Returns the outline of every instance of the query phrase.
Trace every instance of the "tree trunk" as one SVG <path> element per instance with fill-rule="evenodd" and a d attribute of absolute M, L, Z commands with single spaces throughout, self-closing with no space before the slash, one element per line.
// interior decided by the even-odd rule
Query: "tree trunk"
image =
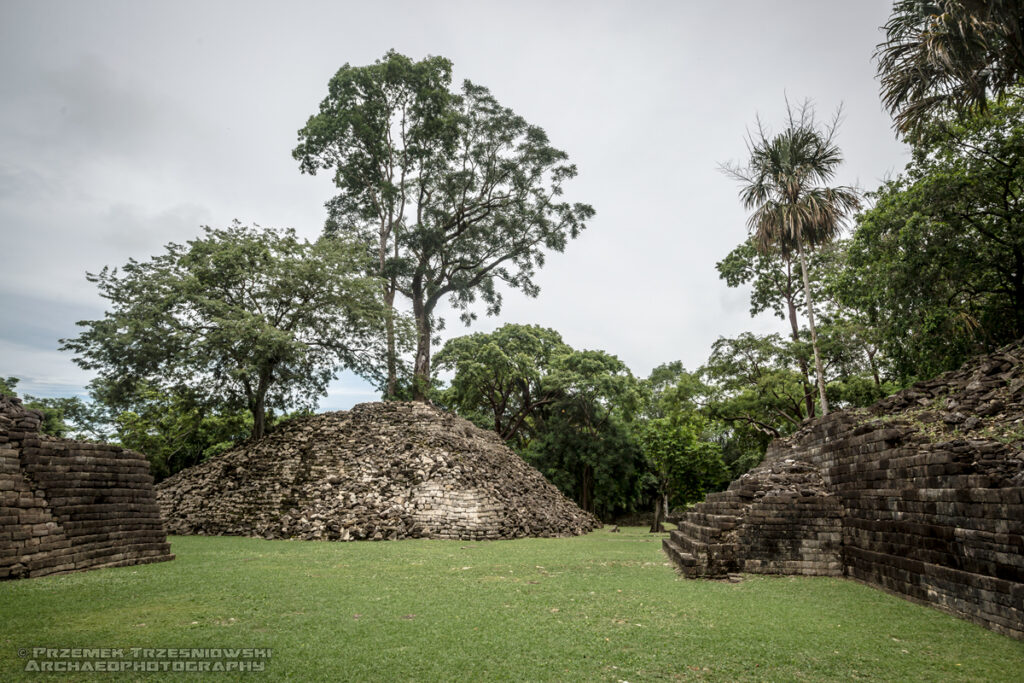
<path fill-rule="evenodd" d="M 879 372 L 878 365 L 875 358 L 877 352 L 869 345 L 868 346 L 867 353 L 870 367 L 872 372 L 873 378 L 876 388 L 881 388 L 880 374 Z"/>
<path fill-rule="evenodd" d="M 395 288 L 387 283 L 384 287 L 384 301 L 386 309 L 386 333 L 387 355 L 387 369 L 388 375 L 385 390 L 385 399 L 392 400 L 397 396 L 397 364 L 395 339 L 394 308 Z"/>
<path fill-rule="evenodd" d="M 263 438 L 265 431 L 265 397 L 261 395 L 255 399 L 254 404 L 249 408 L 254 420 L 252 434 L 253 440 Z"/>
<path fill-rule="evenodd" d="M 662 496 L 658 494 L 655 498 L 654 520 L 649 530 L 650 533 L 660 533 L 665 531 L 663 524 L 664 516 L 662 502 Z"/>
<path fill-rule="evenodd" d="M 593 486 L 593 467 L 589 464 L 585 464 L 583 468 L 582 477 L 581 496 L 580 507 L 587 512 L 594 513 Z"/>
<path fill-rule="evenodd" d="M 809 279 L 804 251 L 802 244 L 802 239 L 798 239 L 797 243 L 801 266 L 809 324 L 817 374 L 817 379 L 823 416 L 828 415 L 829 411 L 825 388 L 823 371 L 817 339 L 812 300 L 809 283 Z"/>
<path fill-rule="evenodd" d="M 266 419 L 265 410 L 265 405 L 266 395 L 272 382 L 273 374 L 273 369 L 263 368 L 260 372 L 255 390 L 251 391 L 247 388 L 247 395 L 249 403 L 249 407 L 254 419 L 252 434 L 252 439 L 259 439 L 264 436 Z"/>
<path fill-rule="evenodd" d="M 381 218 L 381 225 L 379 230 L 378 259 L 378 276 L 385 280 L 382 286 L 384 302 L 386 309 L 386 325 L 387 367 L 388 375 L 385 387 L 385 399 L 395 399 L 397 392 L 397 364 L 395 342 L 394 313 L 394 303 L 396 287 L 395 278 L 386 279 L 386 270 L 387 256 L 392 229 L 390 216 Z"/>
<path fill-rule="evenodd" d="M 805 405 L 808 418 L 813 418 L 815 414 L 813 396 L 813 392 L 809 378 L 809 373 L 808 364 L 806 358 L 800 357 L 798 361 L 802 376 Z M 791 277 L 787 280 L 790 283 L 787 289 L 787 300 L 789 319 L 791 326 L 792 337 L 795 342 L 799 342 L 799 328 L 797 316 L 796 306 L 792 296 L 793 290 L 791 285 L 792 281 Z M 787 276 L 791 276 L 791 262 L 788 258 L 787 261 Z"/>
<path fill-rule="evenodd" d="M 421 293 L 414 290 L 413 305 L 417 336 L 417 348 L 414 367 L 413 384 L 413 400 L 422 402 L 426 402 L 430 381 L 431 330 L 429 314 L 426 310 Z"/>

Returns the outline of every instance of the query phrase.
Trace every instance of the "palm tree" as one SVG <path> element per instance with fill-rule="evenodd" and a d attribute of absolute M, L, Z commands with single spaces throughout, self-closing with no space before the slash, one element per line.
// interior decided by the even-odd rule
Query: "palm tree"
<path fill-rule="evenodd" d="M 876 53 L 883 101 L 894 117 L 897 129 L 902 133 L 913 133 L 932 116 L 943 111 L 962 113 L 983 108 L 989 95 L 1000 95 L 1013 87 L 1024 74 L 1024 4 L 1019 0 L 899 0 L 894 5 L 892 14 L 885 27 L 886 41 L 877 46 Z"/>
<path fill-rule="evenodd" d="M 810 103 L 806 102 L 795 111 L 787 104 L 787 127 L 783 132 L 770 137 L 758 120 L 756 133 L 748 135 L 749 167 L 724 166 L 724 170 L 742 183 L 740 198 L 745 209 L 754 210 L 747 222 L 757 248 L 763 253 L 777 252 L 787 259 L 796 251 L 800 262 L 822 411 L 822 415 L 828 414 L 822 363 L 819 351 L 807 267 L 806 252 L 833 240 L 841 233 L 846 214 L 860 206 L 859 193 L 851 187 L 823 187 L 833 176 L 842 159 L 835 137 L 839 119 L 838 113 L 831 123 L 819 131 Z"/>

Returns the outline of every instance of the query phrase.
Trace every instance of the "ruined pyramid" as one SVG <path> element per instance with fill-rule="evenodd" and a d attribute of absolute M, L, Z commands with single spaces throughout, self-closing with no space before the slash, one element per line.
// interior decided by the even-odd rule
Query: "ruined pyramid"
<path fill-rule="evenodd" d="M 168 533 L 335 540 L 389 540 L 421 537 L 472 540 L 579 535 L 599 527 L 598 520 L 575 505 L 491 432 L 423 403 L 363 403 L 349 410 L 293 419 L 259 441 L 251 442 L 168 478 L 157 486 L 157 496 Z"/>

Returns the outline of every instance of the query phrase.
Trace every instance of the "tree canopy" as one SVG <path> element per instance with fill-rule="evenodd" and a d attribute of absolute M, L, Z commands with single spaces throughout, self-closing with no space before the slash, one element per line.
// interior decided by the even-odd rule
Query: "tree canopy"
<path fill-rule="evenodd" d="M 640 492 L 643 464 L 642 455 L 629 427 L 640 405 L 640 387 L 627 366 L 617 357 L 600 350 L 579 350 L 559 357 L 550 369 L 548 380 L 559 396 L 558 400 L 540 407 L 534 413 L 530 438 L 523 449 L 523 456 L 544 473 L 584 509 L 605 518 L 615 512 L 628 511 L 634 504 Z"/>
<path fill-rule="evenodd" d="M 397 397 L 400 368 L 399 348 L 396 344 L 393 315 L 402 255 L 399 240 L 409 223 L 416 220 L 407 213 L 415 207 L 417 192 L 435 170 L 436 160 L 453 152 L 457 130 L 451 110 L 451 62 L 441 57 L 429 57 L 417 62 L 392 50 L 371 66 L 342 66 L 328 84 L 328 95 L 299 132 L 299 143 L 292 152 L 302 171 L 314 175 L 321 170 L 332 170 L 338 194 L 328 201 L 327 233 L 356 237 L 373 253 L 374 272 L 380 277 L 386 310 L 387 375 L 383 386 L 386 398 Z"/>
<path fill-rule="evenodd" d="M 679 361 L 654 368 L 644 385 L 643 417 L 637 421 L 635 429 L 639 446 L 644 456 L 648 473 L 655 490 L 655 511 L 651 532 L 662 531 L 661 522 L 671 509 L 672 500 L 684 504 L 700 501 L 708 491 L 715 490 L 730 480 L 729 472 L 723 459 L 722 441 L 716 438 L 721 432 L 721 426 L 702 411 L 697 398 L 706 390 L 696 375 L 686 372 Z"/>
<path fill-rule="evenodd" d="M 298 239 L 292 230 L 280 232 L 235 224 L 225 229 L 206 228 L 204 236 L 184 244 L 168 244 L 165 253 L 144 262 L 132 260 L 120 270 L 107 268 L 88 276 L 111 306 L 102 319 L 77 323 L 85 330 L 76 338 L 62 340 L 62 348 L 74 352 L 79 366 L 97 372 L 111 404 L 133 394 L 141 384 L 227 409 L 246 409 L 253 415 L 252 436 L 263 435 L 267 408 L 313 407 L 341 365 L 372 376 L 379 368 L 382 311 L 377 280 L 363 276 L 365 252 L 359 245 L 327 238 L 313 243 Z"/>
<path fill-rule="evenodd" d="M 984 110 L 988 101 L 993 95 L 997 97 L 1013 88 L 1024 74 L 1024 5 L 1018 0 L 898 0 L 885 27 L 886 40 L 877 46 L 878 73 L 881 82 L 883 103 L 893 114 L 898 131 L 914 136 L 930 121 L 952 113 L 965 114 Z"/>
<path fill-rule="evenodd" d="M 836 290 L 845 305 L 861 311 L 879 333 L 882 346 L 894 365 L 897 378 L 904 382 L 957 367 L 970 354 L 994 348 L 1024 336 L 1024 190 L 1024 105 L 1018 97 L 991 104 L 986 112 L 952 122 L 937 122 L 923 129 L 913 157 L 904 173 L 883 185 L 873 196 L 874 206 L 860 216 Z"/>
<path fill-rule="evenodd" d="M 485 426 L 493 429 L 506 441 L 514 439 L 521 434 L 528 421 L 539 408 L 564 398 L 563 388 L 552 379 L 551 374 L 573 350 L 565 343 L 556 331 L 538 326 L 507 324 L 491 333 L 480 333 L 449 339 L 435 358 L 437 368 L 455 371 L 450 386 L 442 399 L 445 404 L 455 407 L 464 415 L 478 415 Z"/>
<path fill-rule="evenodd" d="M 332 167 L 341 193 L 333 202 L 332 230 L 367 236 L 369 222 L 379 226 L 376 244 L 382 256 L 383 271 L 394 289 L 410 299 L 418 337 L 413 370 L 413 396 L 424 400 L 431 380 L 430 365 L 437 303 L 446 300 L 468 321 L 475 317 L 469 306 L 481 298 L 489 315 L 501 310 L 503 284 L 534 297 L 539 291 L 534 279 L 536 269 L 543 266 L 545 250 L 562 251 L 568 240 L 578 236 L 594 212 L 590 205 L 562 201 L 563 185 L 578 173 L 566 153 L 551 146 L 544 131 L 500 104 L 487 89 L 466 80 L 457 92 L 446 89 L 451 64 L 435 57 L 416 64 L 392 51 L 375 67 L 378 71 L 416 74 L 395 89 L 409 106 L 396 109 L 389 99 L 389 88 L 363 87 L 350 66 L 344 67 L 330 84 L 330 94 L 299 134 L 300 142 L 294 153 L 306 171 Z M 390 247 L 383 247 L 386 232 Z"/>

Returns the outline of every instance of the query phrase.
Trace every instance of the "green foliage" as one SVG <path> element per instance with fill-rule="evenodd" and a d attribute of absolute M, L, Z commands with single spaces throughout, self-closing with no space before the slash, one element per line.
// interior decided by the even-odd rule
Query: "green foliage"
<path fill-rule="evenodd" d="M 149 461 L 153 475 L 157 481 L 201 462 L 238 444 L 252 433 L 252 414 L 246 411 L 225 412 L 212 409 L 187 394 L 172 394 L 141 384 L 128 401 L 128 407 L 114 418 L 114 438 L 125 447 L 143 453 Z"/>
<path fill-rule="evenodd" d="M 17 398 L 16 386 L 19 382 L 18 378 L 12 376 L 6 378 L 0 377 L 0 395 L 4 395 Z"/>
<path fill-rule="evenodd" d="M 789 321 L 791 340 L 797 343 L 794 348 L 798 350 L 797 360 L 802 378 L 806 416 L 813 417 L 816 409 L 809 376 L 809 356 L 813 349 L 804 350 L 801 344 L 802 332 L 798 318 L 799 314 L 807 315 L 805 291 L 801 291 L 799 275 L 795 271 L 792 255 L 786 252 L 764 252 L 757 249 L 754 239 L 750 238 L 735 249 L 716 265 L 721 279 L 725 280 L 729 287 L 751 286 L 750 313 L 752 317 L 770 309 L 775 316 Z M 821 254 L 828 250 L 820 249 L 810 253 L 806 260 L 808 268 L 808 284 L 815 300 L 820 300 L 820 284 L 823 272 Z"/>
<path fill-rule="evenodd" d="M 457 130 L 451 111 L 451 62 L 443 57 L 429 57 L 417 63 L 391 49 L 380 61 L 368 66 L 343 65 L 328 83 L 328 95 L 298 134 L 299 142 L 292 154 L 303 172 L 314 175 L 321 170 L 333 170 L 335 184 L 339 192 L 329 204 L 332 229 L 339 230 L 366 228 L 370 220 L 390 232 L 403 227 L 403 211 L 413 189 L 433 158 L 454 149 Z M 393 239 L 390 233 L 380 245 L 386 252 Z"/>
<path fill-rule="evenodd" d="M 614 415 L 607 416 L 593 426 L 585 426 L 585 417 L 571 404 L 567 407 L 542 411 L 540 422 L 527 445 L 520 452 L 524 459 L 544 474 L 546 478 L 583 508 L 605 520 L 635 510 L 641 495 L 641 480 L 644 470 L 643 456 L 627 422 Z"/>
<path fill-rule="evenodd" d="M 450 387 L 437 395 L 440 401 L 480 425 L 494 429 L 568 496 L 604 519 L 644 506 L 651 498 L 684 504 L 721 487 L 730 479 L 730 464 L 746 469 L 761 458 L 738 452 L 733 431 L 705 414 L 698 402 L 709 390 L 677 361 L 655 368 L 648 380 L 639 383 L 620 360 L 602 351 L 576 351 L 564 343 L 558 332 L 540 327 L 508 324 L 489 334 L 479 333 L 450 340 L 437 356 L 437 366 L 455 371 Z M 722 457 L 729 447 L 729 465 Z"/>
<path fill-rule="evenodd" d="M 105 433 L 102 428 L 102 420 L 94 405 L 77 397 L 41 398 L 25 394 L 22 398 L 22 405 L 26 408 L 39 411 L 42 415 L 41 432 L 51 436 L 73 438 L 80 440 L 102 439 Z M 16 388 L 20 381 L 17 377 L 0 378 L 0 394 L 18 398 Z"/>
<path fill-rule="evenodd" d="M 700 409 L 698 398 L 707 391 L 697 376 L 686 372 L 681 363 L 676 362 L 656 367 L 645 384 L 647 394 L 642 418 L 636 421 L 635 431 L 658 495 L 676 505 L 683 505 L 701 500 L 709 491 L 718 490 L 731 479 L 722 455 L 722 445 L 715 437 L 723 431 L 721 424 L 708 418 Z"/>
<path fill-rule="evenodd" d="M 936 124 L 923 130 L 912 161 L 901 176 L 884 184 L 874 195 L 875 205 L 859 217 L 855 233 L 849 245 L 846 267 L 836 287 L 837 296 L 876 330 L 879 344 L 892 363 L 895 380 L 905 383 L 959 366 L 968 355 L 993 349 L 1024 335 L 1024 186 L 1024 106 L 1018 97 L 990 105 L 987 114 L 974 116 L 957 123 Z"/>
<path fill-rule="evenodd" d="M 584 430 L 597 430 L 613 413 L 629 421 L 639 407 L 641 396 L 638 384 L 626 365 L 615 356 L 599 350 L 582 350 L 564 356 L 551 368 L 550 381 L 563 397 L 558 406 L 560 410 L 571 412 Z"/>
<path fill-rule="evenodd" d="M 823 186 L 832 180 L 842 160 L 841 152 L 835 141 L 839 116 L 823 129 L 817 125 L 810 102 L 806 102 L 796 110 L 787 107 L 787 123 L 782 133 L 771 135 L 759 124 L 757 130 L 748 140 L 750 159 L 747 167 L 725 166 L 724 170 L 741 183 L 740 198 L 744 208 L 752 211 L 747 223 L 756 247 L 764 253 L 777 252 L 786 255 L 812 249 L 832 242 L 841 231 L 845 214 L 859 206 L 858 193 L 852 188 Z"/>
<path fill-rule="evenodd" d="M 1024 73 L 1024 6 L 1017 0 L 896 0 L 890 19 L 885 26 L 886 40 L 878 46 L 876 53 L 883 102 L 893 115 L 898 129 L 913 139 L 933 120 L 952 112 L 962 115 L 984 111 L 991 95 L 1000 96 L 1015 87 Z"/>
<path fill-rule="evenodd" d="M 123 387 L 114 387 L 95 380 L 90 385 L 91 401 L 78 398 L 38 398 L 25 395 L 22 404 L 27 408 L 38 410 L 43 414 L 42 433 L 82 441 L 114 442 L 145 455 L 150 463 L 151 472 L 158 481 L 245 441 L 252 431 L 253 417 L 248 411 L 227 412 L 210 406 L 194 395 L 169 393 L 141 382 L 130 394 L 123 394 Z M 0 378 L 0 394 L 16 396 L 17 377 Z M 277 420 L 270 414 L 267 424 L 272 427 Z M 119 393 L 116 401 L 111 397 L 114 392 Z"/>
<path fill-rule="evenodd" d="M 83 441 L 103 441 L 108 434 L 105 412 L 92 402 L 76 397 L 41 398 L 25 395 L 25 407 L 43 411 L 44 421 L 40 431 L 46 434 Z"/>
<path fill-rule="evenodd" d="M 387 375 L 383 388 L 386 398 L 399 398 L 399 382 L 405 369 L 401 361 L 402 341 L 393 328 L 394 304 L 401 262 L 397 239 L 409 221 L 406 213 L 421 183 L 430 174 L 434 159 L 451 153 L 457 129 L 451 111 L 451 62 L 441 57 L 429 57 L 416 63 L 392 50 L 372 65 L 357 67 L 345 64 L 328 83 L 328 96 L 299 132 L 299 143 L 292 153 L 303 172 L 315 175 L 319 170 L 333 170 L 338 194 L 328 202 L 327 234 L 353 236 L 372 253 L 373 272 L 381 278 L 386 313 Z"/>
<path fill-rule="evenodd" d="M 436 368 L 455 371 L 450 387 L 446 390 L 440 400 L 486 428 L 494 429 L 504 440 L 522 443 L 528 421 L 540 407 L 556 402 L 563 394 L 561 386 L 550 377 L 551 372 L 572 350 L 554 330 L 534 326 L 507 324 L 491 333 L 478 333 L 449 340 L 435 358 Z"/>
<path fill-rule="evenodd" d="M 313 408 L 340 364 L 372 378 L 379 371 L 382 352 L 379 341 L 383 317 L 377 280 L 363 276 L 365 252 L 361 247 L 330 237 L 311 243 L 298 239 L 293 231 L 277 232 L 235 224 L 225 230 L 205 228 L 205 235 L 184 245 L 168 244 L 165 253 L 146 262 L 130 261 L 121 272 L 107 268 L 89 277 L 112 306 L 103 319 L 78 323 L 86 329 L 75 339 L 62 340 L 64 350 L 74 351 L 80 367 L 98 372 L 108 407 L 125 408 L 141 385 L 171 395 L 185 395 L 211 409 L 231 413 L 246 409 L 253 415 L 253 436 L 262 436 L 267 409 Z"/>
<path fill-rule="evenodd" d="M 751 318 L 769 309 L 779 319 L 792 319 L 795 325 L 797 313 L 805 315 L 804 298 L 798 273 L 794 271 L 794 264 L 790 255 L 770 252 L 765 253 L 758 250 L 751 238 L 738 246 L 716 265 L 720 278 L 731 288 L 747 285 L 751 287 L 750 312 Z M 813 288 L 820 278 L 817 259 L 813 256 L 809 260 L 809 277 Z"/>
<path fill-rule="evenodd" d="M 508 324 L 491 333 L 478 333 L 449 340 L 436 358 L 437 367 L 455 371 L 449 388 L 435 394 L 440 402 L 483 427 L 493 429 L 562 491 L 586 509 L 606 519 L 618 512 L 633 510 L 639 499 L 644 463 L 630 425 L 640 403 L 641 391 L 634 377 L 619 359 L 602 351 L 572 350 L 554 330 L 533 326 Z"/>
<path fill-rule="evenodd" d="M 708 492 L 718 490 L 729 481 L 729 473 L 723 460 L 721 444 L 707 440 L 709 424 L 705 418 L 695 412 L 686 419 L 669 417 L 652 419 L 641 423 L 638 430 L 640 446 L 657 481 L 658 490 L 667 494 L 675 504 L 684 504 L 702 501 Z"/>
<path fill-rule="evenodd" d="M 577 237 L 594 211 L 589 205 L 560 201 L 564 183 L 577 174 L 564 152 L 551 146 L 544 131 L 498 103 L 487 89 L 465 80 L 458 92 L 448 90 L 451 64 L 436 57 L 416 63 L 392 51 L 372 67 L 343 67 L 331 82 L 328 96 L 300 134 L 300 144 L 294 152 L 304 171 L 333 168 L 340 194 L 332 203 L 331 230 L 354 233 L 377 246 L 381 271 L 394 289 L 411 299 L 417 334 L 413 387 L 414 397 L 424 399 L 430 384 L 430 357 L 434 331 L 441 322 L 433 315 L 437 304 L 446 298 L 467 323 L 476 316 L 468 309 L 479 297 L 490 315 L 501 311 L 501 283 L 535 297 L 539 290 L 533 278 L 543 264 L 545 250 L 563 251 L 568 240 Z"/>
<path fill-rule="evenodd" d="M 606 519 L 619 512 L 630 511 L 638 499 L 643 468 L 642 455 L 628 426 L 640 404 L 641 395 L 639 385 L 626 366 L 616 357 L 599 350 L 584 350 L 556 356 L 545 381 L 559 399 L 535 409 L 528 441 L 522 455 L 584 509 Z"/>
<path fill-rule="evenodd" d="M 804 386 L 793 344 L 785 341 L 777 334 L 759 336 L 751 333 L 744 333 L 735 338 L 719 338 L 712 347 L 712 353 L 700 372 L 710 390 L 712 414 L 718 418 L 753 429 L 773 438 L 790 433 L 805 419 Z"/>

